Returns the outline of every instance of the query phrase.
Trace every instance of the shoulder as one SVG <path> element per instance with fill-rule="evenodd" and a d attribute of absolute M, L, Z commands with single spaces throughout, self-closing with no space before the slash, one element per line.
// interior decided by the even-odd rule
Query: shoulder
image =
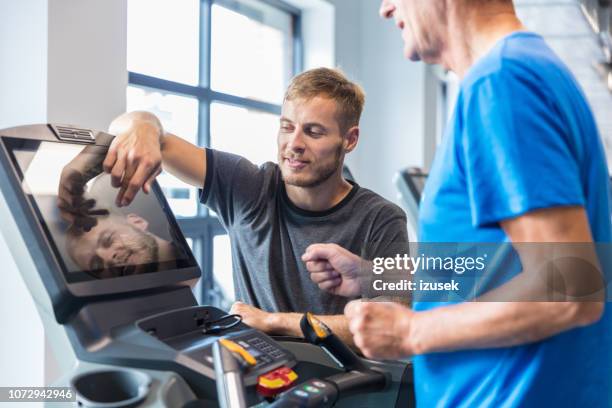
<path fill-rule="evenodd" d="M 369 189 L 360 186 L 355 198 L 355 205 L 363 210 L 368 212 L 377 217 L 387 219 L 392 218 L 406 220 L 406 214 L 402 208 Z"/>
<path fill-rule="evenodd" d="M 461 92 L 467 97 L 484 89 L 491 92 L 505 92 L 508 88 L 512 89 L 518 85 L 536 92 L 540 92 L 547 87 L 548 78 L 557 80 L 559 75 L 565 76 L 570 72 L 547 44 L 541 36 L 530 32 L 517 32 L 499 41 L 487 55 L 478 60 L 467 73 L 461 84 Z"/>

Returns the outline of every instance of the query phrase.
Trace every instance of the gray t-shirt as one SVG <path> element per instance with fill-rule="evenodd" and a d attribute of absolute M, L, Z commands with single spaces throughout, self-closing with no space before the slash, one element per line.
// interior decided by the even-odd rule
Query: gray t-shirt
<path fill-rule="evenodd" d="M 310 311 L 317 314 L 341 314 L 348 300 L 343 297 L 330 294 L 321 290 L 311 281 L 309 273 L 301 258 L 308 246 L 315 243 L 335 243 L 352 252 L 368 259 L 378 256 L 395 256 L 398 247 L 408 247 L 406 216 L 402 209 L 369 190 L 354 184 L 352 189 L 342 201 L 329 210 L 317 212 L 297 208 L 288 198 L 278 165 L 268 162 L 258 167 L 243 157 L 206 148 L 207 162 L 205 188 L 201 193 L 201 202 L 217 213 L 220 221 L 229 233 L 231 243 L 236 299 L 270 312 L 301 312 Z"/>

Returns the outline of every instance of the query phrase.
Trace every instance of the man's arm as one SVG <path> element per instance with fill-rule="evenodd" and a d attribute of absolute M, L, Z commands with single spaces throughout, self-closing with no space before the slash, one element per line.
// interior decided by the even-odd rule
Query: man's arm
<path fill-rule="evenodd" d="M 602 289 L 587 301 L 543 302 L 493 302 L 495 293 L 486 294 L 479 302 L 471 302 L 436 308 L 428 311 L 416 312 L 397 304 L 382 304 L 375 302 L 354 301 L 348 304 L 345 311 L 355 343 L 367 357 L 390 358 L 442 351 L 513 346 L 541 340 L 573 328 L 588 325 L 597 321 L 603 312 Z M 527 242 L 570 243 L 582 243 L 576 253 L 565 255 L 579 257 L 592 265 L 598 264 L 594 251 L 584 251 L 584 247 L 592 247 L 592 239 L 585 210 L 580 207 L 561 207 L 536 211 L 502 222 L 501 225 L 513 243 Z M 538 258 L 529 253 L 521 253 L 520 244 L 518 250 L 524 269 L 522 273 L 495 291 L 507 290 L 514 291 L 516 287 L 523 288 L 521 280 L 526 278 L 533 283 L 530 274 L 539 272 Z M 571 275 L 565 282 L 565 294 L 580 292 L 575 288 L 583 286 L 583 279 L 593 279 L 579 274 Z M 340 276 L 326 280 L 335 286 L 350 286 L 342 282 L 345 270 L 335 270 L 328 275 Z M 349 280 L 356 278 L 349 274 Z M 342 264 L 336 259 L 335 264 Z"/>
<path fill-rule="evenodd" d="M 150 187 L 155 178 L 161 171 L 162 162 L 166 170 L 186 183 L 202 188 L 204 184 L 206 173 L 206 158 L 205 149 L 196 146 L 177 136 L 164 132 L 162 125 L 155 115 L 148 112 L 136 111 L 123 114 L 114 120 L 109 127 L 109 132 L 116 136 L 111 145 L 103 165 L 105 171 L 111 174 L 111 181 L 114 187 L 121 187 L 117 197 L 117 205 L 124 206 L 130 204 L 141 187 L 146 194 L 150 191 Z"/>
<path fill-rule="evenodd" d="M 528 302 L 492 302 L 496 293 L 487 293 L 488 299 L 445 307 L 414 314 L 407 340 L 409 352 L 420 353 L 471 348 L 505 347 L 539 341 L 573 328 L 592 324 L 600 318 L 604 308 L 600 293 L 588 301 Z M 595 252 L 584 253 L 583 248 L 591 245 L 592 239 L 587 217 L 583 207 L 565 207 L 535 211 L 500 223 L 502 227 L 513 243 L 567 243 L 576 244 L 576 253 L 566 253 L 568 257 L 580 257 L 593 266 L 597 263 Z M 518 251 L 525 270 L 513 280 L 519 280 L 523 274 L 529 274 L 529 268 L 537 268 L 538 255 L 527 252 L 518 245 Z M 584 280 L 595 281 L 594 276 L 575 276 L 579 279 L 574 282 L 571 276 L 565 280 L 565 293 L 570 294 L 576 292 L 575 288 L 584 286 Z M 588 286 L 594 287 L 598 282 L 589 282 Z M 572 245 L 562 247 L 571 252 Z"/>
<path fill-rule="evenodd" d="M 239 314 L 243 317 L 243 321 L 250 326 L 263 331 L 269 334 L 299 337 L 303 336 L 300 326 L 300 321 L 303 315 L 299 313 L 271 313 L 237 301 L 232 307 L 230 313 L 235 314 Z M 329 327 L 340 339 L 351 347 L 355 347 L 353 342 L 352 335 L 348 328 L 348 319 L 343 315 L 327 315 L 323 316 L 317 315 L 316 317 Z"/>
<path fill-rule="evenodd" d="M 590 301 L 528 302 L 493 302 L 495 294 L 490 292 L 487 299 L 477 302 L 464 303 L 432 310 L 416 314 L 410 332 L 409 348 L 419 353 L 470 348 L 506 347 L 542 340 L 573 328 L 591 324 L 599 320 L 604 308 L 603 301 L 594 298 Z M 529 242 L 570 243 L 580 247 L 592 242 L 587 216 L 582 207 L 566 207 L 535 211 L 519 217 L 501 222 L 501 226 L 513 243 Z M 518 252 L 523 264 L 523 272 L 514 279 L 521 279 L 521 275 L 528 275 L 530 268 L 539 269 L 537 256 L 518 246 Z M 573 289 L 586 283 L 580 281 L 572 282 L 571 278 L 565 281 L 566 286 L 565 293 L 580 291 Z M 592 264 L 597 262 L 594 251 L 590 255 L 586 253 L 586 261 Z M 579 280 L 592 280 L 594 276 L 579 276 Z M 584 253 L 568 254 L 568 256 L 585 257 Z M 571 251 L 572 245 L 563 247 Z"/>

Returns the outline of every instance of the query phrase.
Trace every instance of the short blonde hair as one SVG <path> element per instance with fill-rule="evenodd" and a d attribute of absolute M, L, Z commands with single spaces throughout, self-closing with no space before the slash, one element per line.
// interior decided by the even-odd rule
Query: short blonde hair
<path fill-rule="evenodd" d="M 350 81 L 340 69 L 320 68 L 316 68 L 304 72 L 293 78 L 285 94 L 284 101 L 289 101 L 297 99 L 311 99 L 318 96 L 323 96 L 335 101 L 338 108 L 338 122 L 342 133 L 346 132 L 350 127 L 358 126 L 365 103 L 365 92 L 361 86 Z"/>

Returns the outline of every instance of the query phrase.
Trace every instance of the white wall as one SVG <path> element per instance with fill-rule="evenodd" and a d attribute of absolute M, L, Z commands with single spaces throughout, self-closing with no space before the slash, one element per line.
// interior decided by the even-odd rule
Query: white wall
<path fill-rule="evenodd" d="M 60 122 L 104 129 L 113 117 L 125 110 L 125 90 L 127 82 L 126 59 L 126 0 L 0 0 L 0 62 L 0 129 L 30 123 Z M 58 373 L 52 370 L 63 365 L 44 353 L 47 348 L 42 323 L 5 242 L 12 237 L 0 237 L 0 258 L 2 281 L 0 288 L 0 386 L 14 385 L 18 386 L 37 385 L 54 380 Z M 0 200 L 0 206 L 6 206 L 4 200 Z M 50 367 L 43 366 L 46 359 Z"/>
<path fill-rule="evenodd" d="M 5 17 L 0 25 L 0 94 L 0 129 L 20 124 L 43 122 L 46 117 L 46 67 L 47 5 L 45 0 L 26 0 L 18 1 L 0 0 L 0 16 Z M 45 353 L 44 330 L 33 301 L 28 292 L 6 243 L 7 237 L 0 236 L 0 258 L 2 281 L 0 288 L 0 365 L 0 386 L 42 386 L 44 382 L 44 369 L 43 364 Z M 7 205 L 0 199 L 0 205 Z"/>
<path fill-rule="evenodd" d="M 0 14 L 3 18 L 0 27 L 0 95 L 0 129 L 20 124 L 41 122 L 46 116 L 46 79 L 47 63 L 46 59 L 47 27 L 47 0 L 22 0 L 18 1 L 0 0 Z"/>
<path fill-rule="evenodd" d="M 25 285 L 19 274 L 12 256 L 9 251 L 4 237 L 0 233 L 0 258 L 2 266 L 2 285 L 0 285 L 0 325 L 2 332 L 0 339 L 0 386 L 42 386 L 44 382 L 44 367 L 42 363 L 45 357 L 45 348 L 43 327 L 35 307 L 33 300 L 29 295 Z M 4 201 L 0 200 L 0 205 L 4 205 Z"/>
<path fill-rule="evenodd" d="M 106 129 L 113 118 L 125 111 L 125 92 L 128 79 L 126 67 L 127 5 L 126 0 L 49 0 L 48 82 L 48 120 L 52 122 L 73 124 L 100 129 Z"/>
<path fill-rule="evenodd" d="M 336 7 L 336 35 L 335 44 L 337 65 L 363 86 L 366 92 L 366 105 L 361 124 L 361 138 L 357 149 L 348 157 L 347 162 L 360 185 L 371 189 L 391 200 L 396 202 L 396 190 L 392 182 L 393 176 L 401 167 L 425 165 L 425 146 L 424 142 L 425 126 L 425 64 L 409 62 L 403 58 L 403 44 L 399 32 L 392 22 L 381 19 L 378 15 L 379 1 L 367 0 L 330 0 Z"/>

